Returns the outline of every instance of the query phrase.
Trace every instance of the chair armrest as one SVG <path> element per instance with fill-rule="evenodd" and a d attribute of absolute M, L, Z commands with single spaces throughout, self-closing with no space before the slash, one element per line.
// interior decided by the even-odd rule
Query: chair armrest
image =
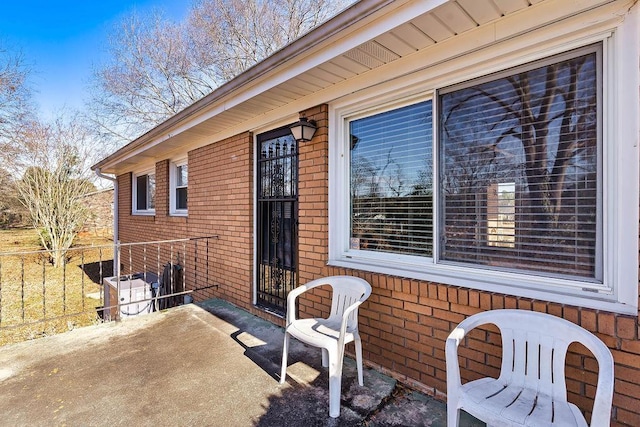
<path fill-rule="evenodd" d="M 460 371 L 457 350 L 459 344 L 466 334 L 464 329 L 457 327 L 451 332 L 446 341 L 446 346 L 445 350 L 446 358 L 447 394 L 449 395 L 453 389 L 453 387 L 460 387 L 461 385 Z"/>
<path fill-rule="evenodd" d="M 321 280 L 323 279 L 317 279 L 297 287 L 288 293 L 287 300 L 286 326 L 289 326 L 292 322 L 296 320 L 295 305 L 295 300 L 302 294 L 316 287 L 321 286 L 326 283 Z"/>
<path fill-rule="evenodd" d="M 598 379 L 592 412 L 591 425 L 596 426 L 603 425 L 609 425 L 610 421 L 615 379 L 614 370 L 614 359 L 608 347 L 598 338 L 590 332 L 580 328 L 577 333 L 582 335 L 581 340 L 576 340 L 584 345 L 594 356 L 598 363 Z"/>
<path fill-rule="evenodd" d="M 302 285 L 289 292 L 287 299 L 286 324 L 288 326 L 294 321 L 296 320 L 295 305 L 295 301 L 297 297 L 308 290 L 305 285 Z"/>
<path fill-rule="evenodd" d="M 448 395 L 461 386 L 460 370 L 457 350 L 460 343 L 465 336 L 472 330 L 481 325 L 492 323 L 489 315 L 484 312 L 472 316 L 462 321 L 449 335 L 446 341 L 446 345 L 445 349 L 446 359 L 447 391 Z"/>
<path fill-rule="evenodd" d="M 615 377 L 614 376 L 614 361 L 610 351 L 600 357 L 594 352 L 598 361 L 598 366 L 599 372 L 596 391 L 592 413 L 591 425 L 608 425 L 611 419 L 612 401 L 613 399 Z"/>

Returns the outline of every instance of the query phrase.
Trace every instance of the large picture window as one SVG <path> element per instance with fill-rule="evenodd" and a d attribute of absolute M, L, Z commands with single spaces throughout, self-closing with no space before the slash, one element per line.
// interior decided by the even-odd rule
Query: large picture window
<path fill-rule="evenodd" d="M 527 270 L 547 275 L 602 280 L 601 251 L 600 185 L 602 180 L 600 167 L 601 137 L 601 53 L 598 45 L 536 63 L 498 75 L 440 91 L 440 120 L 441 240 L 440 260 L 476 264 L 498 269 Z"/>
<path fill-rule="evenodd" d="M 348 120 L 350 203 L 349 249 L 369 252 L 434 257 L 434 246 L 439 245 L 433 262 L 458 264 L 499 270 L 602 283 L 601 152 L 601 46 L 595 45 L 494 75 L 441 90 L 438 94 L 438 160 L 433 158 L 432 101 L 426 101 Z M 434 166 L 438 168 L 438 220 L 434 239 Z"/>
<path fill-rule="evenodd" d="M 402 82 L 388 82 L 372 97 L 373 91 L 353 95 L 335 103 L 330 110 L 336 129 L 329 135 L 337 148 L 330 152 L 329 183 L 329 265 L 337 266 L 517 296 L 637 314 L 637 238 L 627 231 L 637 226 L 638 163 L 627 160 L 638 155 L 632 141 L 639 128 L 626 112 L 637 107 L 638 94 L 615 83 L 612 77 L 617 66 L 624 71 L 633 65 L 614 53 L 611 38 L 599 42 L 525 63 L 514 63 L 511 68 L 451 85 L 431 86 L 428 80 L 432 69 L 418 75 L 428 81 L 403 86 Z M 471 65 L 468 71 L 481 76 L 482 65 Z"/>

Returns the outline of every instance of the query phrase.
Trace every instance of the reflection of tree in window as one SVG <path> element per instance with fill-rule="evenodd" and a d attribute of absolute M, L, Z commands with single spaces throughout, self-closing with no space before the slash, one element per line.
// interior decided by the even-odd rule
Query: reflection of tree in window
<path fill-rule="evenodd" d="M 440 99 L 442 112 L 441 129 L 444 239 L 442 254 L 443 259 L 479 263 L 510 268 L 521 268 L 552 273 L 592 277 L 596 275 L 598 161 L 599 46 L 593 46 L 577 52 L 554 58 L 493 78 L 444 91 Z M 512 182 L 514 192 L 505 192 L 518 197 L 513 202 L 513 236 L 508 244 L 500 243 L 489 233 L 479 233 L 495 216 L 490 206 L 491 192 L 495 190 L 499 201 L 502 194 L 498 188 L 492 189 L 496 182 Z M 508 231 L 503 225 L 497 235 Z"/>
<path fill-rule="evenodd" d="M 431 256 L 432 250 L 432 138 L 431 100 L 356 120 L 350 121 L 351 173 L 351 226 L 350 247 L 364 250 L 423 255 Z"/>

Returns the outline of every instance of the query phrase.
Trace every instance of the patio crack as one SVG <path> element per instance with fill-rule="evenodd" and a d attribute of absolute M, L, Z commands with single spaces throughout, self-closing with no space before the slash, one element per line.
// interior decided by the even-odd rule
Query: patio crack
<path fill-rule="evenodd" d="M 384 397 L 377 406 L 377 407 L 370 411 L 362 421 L 358 425 L 362 427 L 366 427 L 371 425 L 371 423 L 375 421 L 375 417 L 388 406 L 392 405 L 394 403 L 409 394 L 411 390 L 397 381 L 394 387 L 390 394 Z"/>

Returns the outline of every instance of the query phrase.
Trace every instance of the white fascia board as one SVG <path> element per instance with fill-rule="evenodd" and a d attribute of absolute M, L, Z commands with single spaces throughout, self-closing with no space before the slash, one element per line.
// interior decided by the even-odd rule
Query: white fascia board
<path fill-rule="evenodd" d="M 452 0 L 414 0 L 402 4 L 394 1 L 378 9 L 370 5 L 371 16 L 363 17 L 353 24 L 346 25 L 333 35 L 315 44 L 313 40 L 322 38 L 323 25 L 297 40 L 301 47 L 311 46 L 290 57 L 290 48 L 296 47 L 297 42 L 292 43 L 202 99 L 166 121 L 131 143 L 132 147 L 125 147 L 96 165 L 103 170 L 111 170 L 119 163 L 141 154 L 150 148 L 157 146 L 179 134 L 200 124 L 255 97 L 368 41 Z M 547 25 L 607 3 L 617 12 L 621 9 L 620 3 L 602 0 L 582 0 L 577 4 L 554 0 L 550 0 L 527 8 L 502 18 L 491 24 L 485 25 L 434 45 L 453 44 L 458 47 L 464 39 L 465 46 L 460 53 L 472 51 L 541 26 Z M 337 84 L 275 110 L 287 115 L 315 104 L 310 103 L 311 99 L 319 98 L 321 102 L 328 102 L 344 94 L 327 96 L 328 92 L 335 93 L 337 88 L 350 87 L 352 80 L 364 75 L 372 76 L 379 83 L 390 78 L 386 73 L 379 73 L 380 67 Z M 415 58 L 416 54 L 423 53 L 422 69 L 447 60 L 453 55 L 444 49 L 435 50 L 427 48 L 404 58 Z M 216 140 L 241 132 L 266 123 L 262 121 L 249 127 L 245 125 L 221 130 L 216 133 Z M 237 79 L 245 79 L 244 83 L 225 92 L 226 87 Z M 268 69 L 265 73 L 250 76 L 262 65 Z M 335 18 L 348 15 L 349 9 Z M 269 61 L 275 64 L 269 69 Z M 208 139 L 201 146 L 213 140 Z M 403 58 L 390 64 L 401 62 Z"/>
<path fill-rule="evenodd" d="M 230 109 L 265 92 L 322 64 L 349 51 L 374 38 L 448 1 L 449 0 L 433 0 L 429 1 L 417 1 L 396 9 L 357 30 L 347 26 L 340 34 L 339 40 L 329 40 L 322 46 L 300 55 L 297 61 L 289 60 L 286 67 L 280 67 L 271 75 L 259 82 L 242 88 L 242 91 L 227 94 L 222 104 L 190 121 L 188 125 L 181 130 L 191 127 L 216 115 L 225 110 Z"/>

